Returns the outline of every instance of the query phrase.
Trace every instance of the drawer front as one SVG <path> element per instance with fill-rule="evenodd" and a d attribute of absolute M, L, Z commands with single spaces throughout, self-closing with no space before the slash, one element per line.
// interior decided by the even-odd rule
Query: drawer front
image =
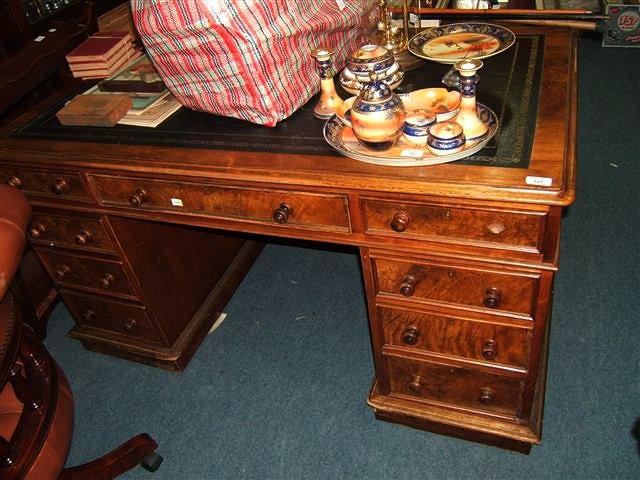
<path fill-rule="evenodd" d="M 385 344 L 405 347 L 417 351 L 431 352 L 519 368 L 523 370 L 527 368 L 532 333 L 531 329 L 477 321 L 455 317 L 415 312 L 386 307 L 377 307 L 377 313 L 383 327 Z"/>
<path fill-rule="evenodd" d="M 137 298 L 135 291 L 129 281 L 121 262 L 103 260 L 54 252 L 49 250 L 39 249 L 38 254 L 57 285 L 94 290 L 100 293 L 122 295 Z"/>
<path fill-rule="evenodd" d="M 90 198 L 86 190 L 79 174 L 67 173 L 61 173 L 20 168 L 5 166 L 0 167 L 0 178 L 2 182 L 13 186 L 23 191 L 26 195 L 53 198 L 64 198 L 77 201 L 82 201 L 89 202 Z"/>
<path fill-rule="evenodd" d="M 546 212 L 516 212 L 497 209 L 493 210 L 462 208 L 451 206 L 429 205 L 417 205 L 409 203 L 390 202 L 367 199 L 363 201 L 367 233 L 388 235 L 425 240 L 448 241 L 461 243 L 496 244 L 502 247 L 510 247 L 537 252 L 541 252 Z"/>
<path fill-rule="evenodd" d="M 374 267 L 377 277 L 378 292 L 454 305 L 471 307 L 476 310 L 491 312 L 515 313 L 532 318 L 539 279 L 539 274 L 521 273 L 493 270 L 472 264 L 446 264 L 429 261 L 407 262 L 382 258 L 375 258 Z"/>
<path fill-rule="evenodd" d="M 450 406 L 483 411 L 517 417 L 519 413 L 524 384 L 524 380 L 507 376 L 495 375 L 467 368 L 390 356 L 386 356 L 386 360 L 389 371 L 391 393 L 413 397 Z"/>
<path fill-rule="evenodd" d="M 344 232 L 350 232 L 347 197 L 342 195 L 328 195 L 295 191 L 254 189 L 182 182 L 157 181 L 142 179 L 93 175 L 89 178 L 101 205 L 168 211 L 209 216 L 265 224 L 285 224 L 292 227 L 305 228 Z"/>
<path fill-rule="evenodd" d="M 28 232 L 29 237 L 34 244 L 73 247 L 91 251 L 100 251 L 113 252 L 115 249 L 100 219 L 96 218 L 65 216 L 39 212 L 34 212 Z"/>
<path fill-rule="evenodd" d="M 161 340 L 143 306 L 132 305 L 95 297 L 81 296 L 65 291 L 61 293 L 63 299 L 82 331 L 83 328 L 90 329 L 96 329 L 119 335 L 124 339 L 138 343 L 149 343 L 160 344 Z"/>

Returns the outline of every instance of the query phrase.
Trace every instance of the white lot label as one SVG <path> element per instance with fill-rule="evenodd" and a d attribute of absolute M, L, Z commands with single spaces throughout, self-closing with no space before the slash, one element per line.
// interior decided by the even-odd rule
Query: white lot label
<path fill-rule="evenodd" d="M 341 11 L 346 7 L 345 2 L 342 0 L 336 0 L 336 3 L 338 7 Z"/>
<path fill-rule="evenodd" d="M 552 178 L 547 177 L 527 176 L 525 180 L 526 184 L 530 185 L 539 186 L 543 186 L 548 187 L 552 185 Z"/>
<path fill-rule="evenodd" d="M 177 207 L 183 207 L 183 203 L 181 199 L 177 198 L 171 198 L 171 202 L 172 206 Z"/>
<path fill-rule="evenodd" d="M 400 156 L 405 157 L 407 157 L 419 159 L 423 158 L 424 154 L 424 151 L 420 149 L 405 149 L 400 152 Z"/>

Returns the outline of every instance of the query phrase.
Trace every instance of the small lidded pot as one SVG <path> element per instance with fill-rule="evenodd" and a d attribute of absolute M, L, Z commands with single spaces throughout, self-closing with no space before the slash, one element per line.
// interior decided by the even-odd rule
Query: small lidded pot
<path fill-rule="evenodd" d="M 405 109 L 401 99 L 386 84 L 379 80 L 377 75 L 371 71 L 370 76 L 371 80 L 362 90 L 351 107 L 351 125 L 355 136 L 363 145 L 376 150 L 385 150 L 391 147 L 402 133 L 405 119 Z"/>
<path fill-rule="evenodd" d="M 437 123 L 431 126 L 429 130 L 429 134 L 427 140 L 427 147 L 434 155 L 441 156 L 456 153 L 464 149 L 466 141 L 463 129 L 459 124 L 451 121 Z"/>
<path fill-rule="evenodd" d="M 377 74 L 382 78 L 387 70 L 394 65 L 395 59 L 392 53 L 384 47 L 372 44 L 368 44 L 359 48 L 347 61 L 346 67 L 357 77 L 366 81 L 372 71 Z"/>
<path fill-rule="evenodd" d="M 425 111 L 416 110 L 406 114 L 403 130 L 403 138 L 407 141 L 414 144 L 422 146 L 426 145 L 430 127 L 436 122 L 436 116 L 431 116 Z"/>

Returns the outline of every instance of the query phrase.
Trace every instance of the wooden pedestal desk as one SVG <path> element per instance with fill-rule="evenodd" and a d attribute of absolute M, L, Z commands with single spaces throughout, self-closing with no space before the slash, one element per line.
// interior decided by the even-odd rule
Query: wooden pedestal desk
<path fill-rule="evenodd" d="M 525 452 L 540 441 L 553 278 L 558 266 L 559 237 L 562 209 L 574 200 L 576 149 L 576 37 L 568 29 L 517 27 L 518 36 L 535 35 L 541 38 L 540 91 L 529 133 L 534 133 L 524 166 L 512 167 L 457 163 L 427 167 L 391 167 L 371 165 L 339 156 L 328 148 L 302 153 L 310 137 L 322 140 L 322 123 L 314 118 L 308 131 L 296 125 L 296 117 L 273 129 L 261 128 L 262 142 L 251 148 L 238 147 L 244 122 L 228 120 L 234 129 L 225 143 L 168 146 L 162 130 L 126 129 L 130 140 L 91 141 L 96 129 L 86 130 L 87 139 L 74 137 L 74 127 L 63 128 L 56 136 L 31 136 L 14 133 L 63 98 L 64 93 L 5 129 L 0 145 L 0 179 L 26 192 L 35 210 L 29 236 L 76 322 L 71 334 L 88 348 L 171 369 L 182 369 L 260 250 L 260 243 L 247 238 L 284 237 L 357 246 L 360 252 L 367 296 L 375 378 L 368 401 L 377 418 Z M 491 59 L 486 60 L 478 91 L 479 100 L 492 79 Z M 156 134 L 156 144 L 139 145 L 135 137 Z M 514 117 L 506 103 L 505 128 Z M 512 143 L 519 140 L 503 136 L 498 141 Z M 301 148 L 287 148 L 287 138 Z M 300 115 L 310 115 L 311 104 Z"/>

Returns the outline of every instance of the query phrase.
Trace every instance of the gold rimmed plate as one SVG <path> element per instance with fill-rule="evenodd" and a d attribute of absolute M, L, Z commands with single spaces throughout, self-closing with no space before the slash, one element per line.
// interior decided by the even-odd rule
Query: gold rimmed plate
<path fill-rule="evenodd" d="M 401 137 L 390 149 L 383 151 L 376 151 L 369 148 L 358 141 L 353 132 L 338 116 L 334 115 L 324 124 L 324 136 L 329 145 L 342 154 L 357 161 L 379 165 L 403 167 L 432 165 L 451 162 L 471 156 L 480 151 L 495 135 L 498 129 L 498 120 L 496 114 L 489 108 L 481 104 L 477 104 L 478 115 L 488 126 L 488 131 L 484 136 L 467 142 L 464 149 L 459 152 L 447 155 L 437 156 L 430 152 L 426 147 L 411 143 Z"/>
<path fill-rule="evenodd" d="M 483 59 L 501 53 L 511 47 L 515 42 L 515 34 L 507 28 L 498 25 L 483 23 L 472 23 L 457 23 L 431 28 L 419 33 L 410 39 L 408 46 L 410 52 L 418 57 L 441 63 L 451 64 L 463 59 Z"/>

